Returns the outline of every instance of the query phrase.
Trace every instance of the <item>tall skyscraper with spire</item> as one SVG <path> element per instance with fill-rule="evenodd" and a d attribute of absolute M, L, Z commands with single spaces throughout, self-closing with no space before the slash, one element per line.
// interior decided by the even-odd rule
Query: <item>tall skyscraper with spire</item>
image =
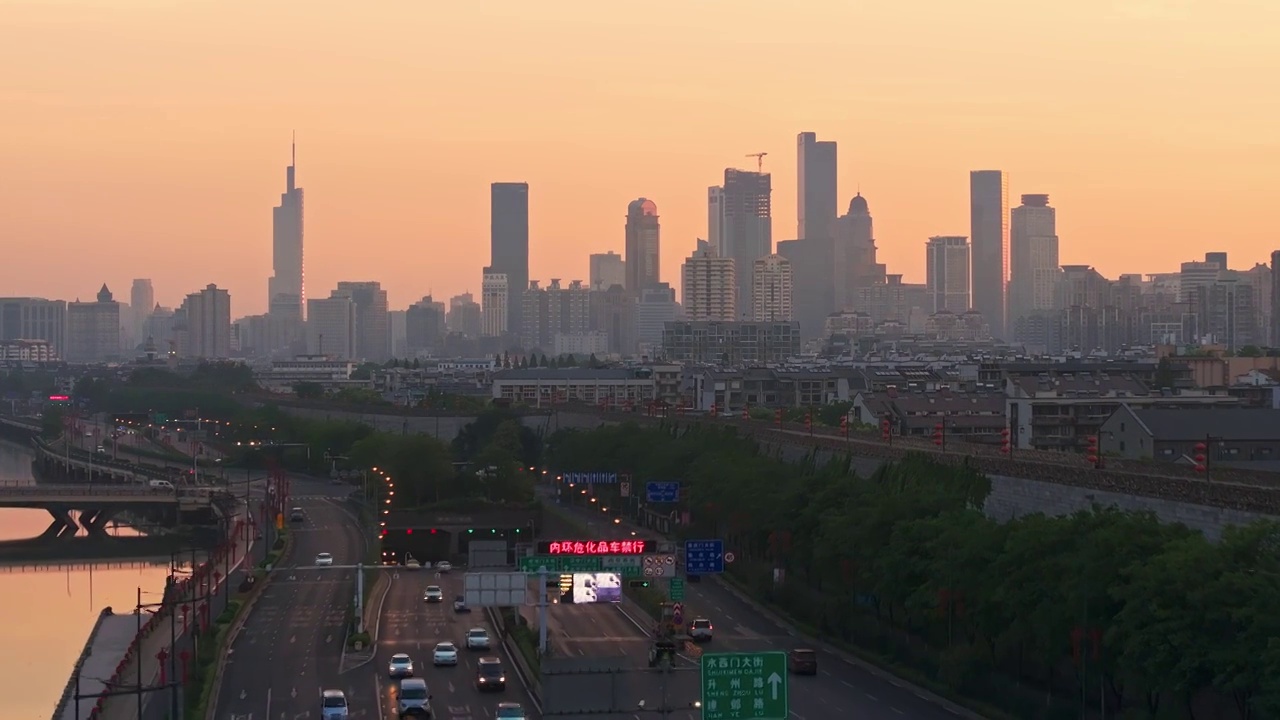
<path fill-rule="evenodd" d="M 272 352 L 292 352 L 295 344 L 304 341 L 303 330 L 305 298 L 304 259 L 303 190 L 296 185 L 296 140 L 291 146 L 291 161 L 286 174 L 286 192 L 282 194 L 280 205 L 273 209 L 273 273 L 268 282 L 268 309 Z"/>

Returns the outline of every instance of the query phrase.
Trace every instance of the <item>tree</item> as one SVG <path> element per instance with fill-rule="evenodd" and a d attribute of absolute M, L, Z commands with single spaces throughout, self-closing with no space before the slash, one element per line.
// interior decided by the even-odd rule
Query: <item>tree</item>
<path fill-rule="evenodd" d="M 1246 345 L 1241 347 L 1237 350 L 1236 355 L 1239 357 L 1255 358 L 1264 356 L 1263 350 L 1259 347 L 1255 345 Z"/>
<path fill-rule="evenodd" d="M 325 388 L 321 383 L 304 381 L 295 383 L 292 387 L 294 394 L 301 399 L 320 399 L 324 397 L 325 393 Z"/>
<path fill-rule="evenodd" d="M 538 359 L 538 366 L 543 368 L 548 367 L 548 360 L 546 354 L 542 353 Z"/>
<path fill-rule="evenodd" d="M 509 353 L 506 351 L 504 351 L 502 357 L 502 367 L 505 369 L 509 369 L 512 367 Z"/>

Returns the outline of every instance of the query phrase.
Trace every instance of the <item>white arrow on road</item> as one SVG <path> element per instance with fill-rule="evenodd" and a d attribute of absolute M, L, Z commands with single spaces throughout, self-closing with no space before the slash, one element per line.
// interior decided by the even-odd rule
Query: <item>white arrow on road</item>
<path fill-rule="evenodd" d="M 242 690 L 239 696 L 240 701 L 241 700 L 245 700 L 247 696 L 247 692 L 248 691 Z"/>
<path fill-rule="evenodd" d="M 333 640 L 333 636 L 331 634 L 326 636 L 325 642 L 328 643 L 332 641 Z"/>
<path fill-rule="evenodd" d="M 291 690 L 291 698 L 297 699 L 296 698 L 298 694 L 296 688 L 296 687 Z M 776 696 L 776 691 L 775 693 L 775 698 Z M 772 678 L 770 681 L 772 682 Z M 775 675 L 776 677 L 776 672 Z"/>
<path fill-rule="evenodd" d="M 289 642 L 292 644 L 296 642 L 296 636 L 291 636 Z"/>
<path fill-rule="evenodd" d="M 782 679 L 775 671 L 767 678 L 766 682 L 770 685 L 771 695 L 771 699 L 776 700 L 778 699 L 778 686 L 782 683 Z"/>

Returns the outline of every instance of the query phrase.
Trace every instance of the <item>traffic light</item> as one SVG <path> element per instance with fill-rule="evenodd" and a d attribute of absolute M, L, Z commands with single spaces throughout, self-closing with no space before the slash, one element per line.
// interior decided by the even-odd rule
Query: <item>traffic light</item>
<path fill-rule="evenodd" d="M 1011 453 L 1011 430 L 1007 427 L 1002 429 L 1001 434 L 1001 452 L 1007 455 Z"/>
<path fill-rule="evenodd" d="M 1086 455 L 1086 459 L 1093 464 L 1095 468 L 1102 468 L 1102 458 L 1098 443 L 1098 437 L 1094 435 L 1087 436 Z"/>
<path fill-rule="evenodd" d="M 650 588 L 650 581 L 644 580 L 633 579 L 628 582 L 630 588 Z"/>
<path fill-rule="evenodd" d="M 468 534 L 472 534 L 474 533 L 474 529 L 469 528 L 467 531 Z"/>
<path fill-rule="evenodd" d="M 1194 445 L 1194 454 L 1193 459 L 1195 462 L 1195 472 L 1207 473 L 1208 468 L 1207 443 L 1199 442 Z"/>

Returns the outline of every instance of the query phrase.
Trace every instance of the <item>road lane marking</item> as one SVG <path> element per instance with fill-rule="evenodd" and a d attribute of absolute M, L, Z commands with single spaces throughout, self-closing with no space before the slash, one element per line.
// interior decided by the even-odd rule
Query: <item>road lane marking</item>
<path fill-rule="evenodd" d="M 879 702 L 878 698 L 876 696 L 872 695 L 869 693 L 864 693 L 868 699 L 869 699 L 875 702 Z"/>

